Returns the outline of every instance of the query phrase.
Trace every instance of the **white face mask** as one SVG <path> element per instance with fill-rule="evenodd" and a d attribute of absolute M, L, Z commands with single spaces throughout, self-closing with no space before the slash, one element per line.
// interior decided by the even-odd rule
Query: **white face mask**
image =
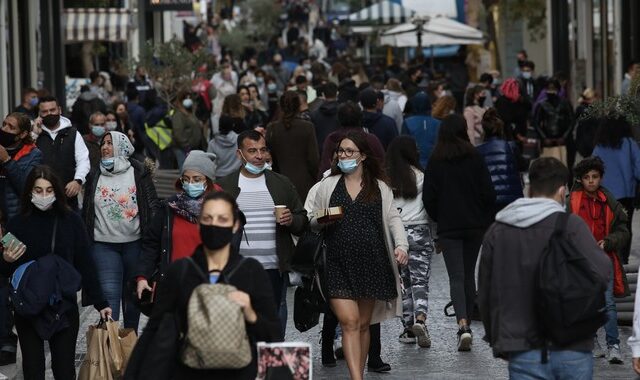
<path fill-rule="evenodd" d="M 32 196 L 31 201 L 34 205 L 35 206 L 42 211 L 45 211 L 51 208 L 56 199 L 55 194 L 45 195 L 47 196 L 41 196 L 37 194 L 33 193 L 32 192 Z"/>

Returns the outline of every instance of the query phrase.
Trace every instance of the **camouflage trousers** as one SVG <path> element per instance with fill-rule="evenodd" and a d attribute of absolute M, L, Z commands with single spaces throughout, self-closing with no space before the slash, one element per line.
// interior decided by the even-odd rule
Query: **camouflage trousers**
<path fill-rule="evenodd" d="M 402 321 L 405 328 L 411 327 L 414 323 L 414 318 L 421 314 L 426 318 L 428 306 L 429 282 L 432 255 L 435 251 L 435 248 L 430 226 L 426 225 L 416 225 L 404 226 L 407 233 L 409 248 L 409 263 L 401 269 L 401 279 L 403 286 L 402 300 L 403 302 L 403 316 Z"/>

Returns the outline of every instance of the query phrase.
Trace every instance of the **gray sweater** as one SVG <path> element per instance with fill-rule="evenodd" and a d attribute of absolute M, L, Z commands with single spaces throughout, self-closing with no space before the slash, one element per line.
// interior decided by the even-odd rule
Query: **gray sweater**
<path fill-rule="evenodd" d="M 238 134 L 232 131 L 225 135 L 221 134 L 216 134 L 213 139 L 209 142 L 207 151 L 216 154 L 217 158 L 217 162 L 216 177 L 223 177 L 235 172 L 240 168 L 241 162 L 236 155 L 237 147 L 237 138 Z"/>

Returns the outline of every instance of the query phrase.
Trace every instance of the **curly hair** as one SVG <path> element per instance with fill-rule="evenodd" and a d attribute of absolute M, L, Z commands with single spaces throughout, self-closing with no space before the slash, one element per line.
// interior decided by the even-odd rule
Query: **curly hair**
<path fill-rule="evenodd" d="M 592 156 L 584 159 L 577 164 L 574 169 L 574 172 L 576 180 L 579 180 L 590 171 L 594 170 L 600 173 L 601 176 L 604 176 L 605 168 L 604 163 L 601 158 L 596 156 Z"/>
<path fill-rule="evenodd" d="M 454 97 L 449 95 L 444 96 L 440 97 L 433 103 L 432 113 L 432 117 L 441 120 L 449 115 L 456 110 L 457 105 L 457 101 Z"/>
<path fill-rule="evenodd" d="M 280 97 L 280 108 L 282 113 L 281 120 L 285 127 L 287 129 L 291 128 L 293 119 L 298 115 L 300 111 L 301 101 L 299 96 L 296 91 L 287 91 Z"/>

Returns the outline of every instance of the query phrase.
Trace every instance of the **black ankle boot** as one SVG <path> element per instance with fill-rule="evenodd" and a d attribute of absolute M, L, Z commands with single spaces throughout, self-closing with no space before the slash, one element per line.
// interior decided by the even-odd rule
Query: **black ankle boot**
<path fill-rule="evenodd" d="M 321 341 L 321 357 L 322 365 L 326 367 L 336 367 L 336 359 L 334 355 L 333 347 L 333 343 L 334 337 L 333 338 L 334 331 L 331 331 L 331 334 L 327 333 L 326 334 L 323 329 Z"/>

